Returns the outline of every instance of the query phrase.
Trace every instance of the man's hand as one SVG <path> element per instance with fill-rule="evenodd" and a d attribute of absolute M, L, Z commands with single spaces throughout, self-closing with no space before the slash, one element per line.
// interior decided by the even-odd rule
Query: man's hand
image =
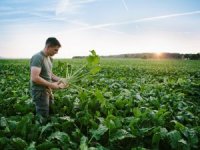
<path fill-rule="evenodd" d="M 65 78 L 60 78 L 58 82 L 58 83 L 60 86 L 60 88 L 65 88 L 69 87 L 69 84 L 67 83 Z"/>
<path fill-rule="evenodd" d="M 51 84 L 50 88 L 53 89 L 63 89 L 68 87 L 69 85 L 70 84 L 66 84 L 58 82 L 55 82 L 51 83 Z"/>
<path fill-rule="evenodd" d="M 59 85 L 60 89 L 63 89 L 68 87 L 68 84 L 60 83 Z"/>
<path fill-rule="evenodd" d="M 58 82 L 54 82 L 50 84 L 49 88 L 54 89 L 59 89 L 60 87 Z"/>
<path fill-rule="evenodd" d="M 60 78 L 58 81 L 59 85 L 61 83 L 65 84 L 66 82 L 65 78 Z"/>

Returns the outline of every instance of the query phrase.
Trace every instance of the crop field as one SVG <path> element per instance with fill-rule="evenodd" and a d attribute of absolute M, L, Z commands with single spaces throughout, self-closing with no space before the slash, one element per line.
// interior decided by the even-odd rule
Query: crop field
<path fill-rule="evenodd" d="M 128 59 L 109 59 L 101 58 L 101 70 L 94 76 L 78 83 L 79 89 L 72 87 L 65 89 L 53 91 L 55 99 L 51 114 L 46 124 L 40 124 L 35 113 L 35 107 L 30 95 L 29 87 L 30 75 L 29 60 L 0 60 L 0 149 L 19 150 L 60 150 L 88 150 L 134 150 L 156 149 L 165 150 L 176 149 L 185 150 L 200 149 L 200 61 L 182 60 L 162 60 Z M 80 68 L 85 61 L 82 59 L 64 59 L 62 60 L 54 60 L 53 71 L 57 76 L 65 76 L 66 70 L 66 63 L 73 70 Z"/>

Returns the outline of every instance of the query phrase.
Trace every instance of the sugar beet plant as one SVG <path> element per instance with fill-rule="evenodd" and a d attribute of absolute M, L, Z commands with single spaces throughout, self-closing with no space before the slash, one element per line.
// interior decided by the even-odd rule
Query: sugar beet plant
<path fill-rule="evenodd" d="M 79 89 L 83 89 L 89 92 L 91 92 L 81 87 L 76 84 L 80 82 L 83 80 L 93 76 L 101 70 L 100 63 L 100 57 L 96 54 L 95 50 L 90 50 L 91 54 L 87 57 L 86 56 L 87 63 L 83 65 L 83 66 L 78 69 L 74 71 L 72 70 L 72 66 L 68 65 L 66 65 L 66 73 L 65 78 L 60 79 L 59 82 L 70 85 L 71 87 Z"/>

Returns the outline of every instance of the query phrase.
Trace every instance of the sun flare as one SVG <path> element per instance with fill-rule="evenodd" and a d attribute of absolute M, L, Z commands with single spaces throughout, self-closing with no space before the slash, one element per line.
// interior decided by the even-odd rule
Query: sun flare
<path fill-rule="evenodd" d="M 163 54 L 162 52 L 155 52 L 154 55 L 155 53 L 155 58 L 159 59 L 162 58 Z"/>
<path fill-rule="evenodd" d="M 156 56 L 161 56 L 162 54 L 162 52 L 156 52 L 156 54 L 155 52 Z"/>

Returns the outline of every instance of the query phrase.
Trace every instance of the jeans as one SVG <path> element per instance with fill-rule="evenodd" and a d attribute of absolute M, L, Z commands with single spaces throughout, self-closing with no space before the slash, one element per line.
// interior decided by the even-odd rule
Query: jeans
<path fill-rule="evenodd" d="M 43 117 L 47 117 L 49 116 L 50 106 L 54 103 L 53 96 L 51 92 L 48 91 L 50 90 L 32 90 L 31 93 L 33 101 L 35 104 L 36 109 L 36 113 L 37 115 L 41 115 Z"/>

